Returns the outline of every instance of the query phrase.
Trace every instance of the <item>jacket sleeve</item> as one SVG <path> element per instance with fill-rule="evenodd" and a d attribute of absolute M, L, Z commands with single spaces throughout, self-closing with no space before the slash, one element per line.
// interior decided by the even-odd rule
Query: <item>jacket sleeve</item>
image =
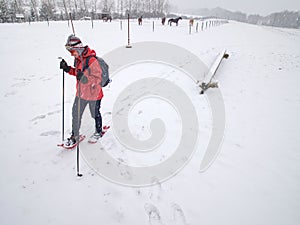
<path fill-rule="evenodd" d="M 70 71 L 68 73 L 71 75 L 76 76 L 77 74 L 78 68 L 80 68 L 81 64 L 79 60 L 77 59 L 75 59 L 74 62 L 74 67 L 71 66 Z"/>
<path fill-rule="evenodd" d="M 76 59 L 74 59 L 74 67 L 72 67 L 71 65 L 70 70 L 68 73 L 71 75 L 76 76 L 76 71 L 77 71 L 76 67 L 77 69 L 78 60 Z"/>
<path fill-rule="evenodd" d="M 71 75 L 76 76 L 76 69 L 72 67 L 71 67 L 70 71 L 68 73 Z"/>

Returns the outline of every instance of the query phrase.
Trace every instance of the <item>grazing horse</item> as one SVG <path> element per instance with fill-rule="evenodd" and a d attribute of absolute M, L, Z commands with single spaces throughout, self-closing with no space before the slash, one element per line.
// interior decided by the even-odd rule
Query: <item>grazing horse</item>
<path fill-rule="evenodd" d="M 162 25 L 164 25 L 166 20 L 166 17 L 163 17 L 162 20 Z"/>
<path fill-rule="evenodd" d="M 176 26 L 178 26 L 178 21 L 183 19 L 181 18 L 183 17 L 177 17 L 179 18 L 174 18 L 176 19 L 172 18 L 168 20 L 168 25 L 169 23 L 171 27 L 172 23 L 176 23 Z"/>
<path fill-rule="evenodd" d="M 112 17 L 110 15 L 108 16 L 103 17 L 103 21 L 105 22 L 110 21 L 111 22 L 112 21 Z"/>
<path fill-rule="evenodd" d="M 142 16 L 138 18 L 138 25 L 142 25 Z"/>
<path fill-rule="evenodd" d="M 194 22 L 194 19 L 190 19 L 189 21 L 189 25 L 192 26 L 193 26 Z"/>

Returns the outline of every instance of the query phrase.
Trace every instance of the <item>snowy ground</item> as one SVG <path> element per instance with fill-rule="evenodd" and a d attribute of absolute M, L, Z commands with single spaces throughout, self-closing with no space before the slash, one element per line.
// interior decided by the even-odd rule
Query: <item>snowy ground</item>
<path fill-rule="evenodd" d="M 117 75 L 110 87 L 106 89 L 101 109 L 104 115 L 104 120 L 108 123 L 116 93 L 120 92 L 125 82 L 129 82 L 148 75 L 167 76 L 169 80 L 182 86 L 196 105 L 201 127 L 197 153 L 182 171 L 166 182 L 145 188 L 135 188 L 118 185 L 100 177 L 81 159 L 81 171 L 84 175 L 80 180 L 76 176 L 76 151 L 64 151 L 55 146 L 61 139 L 61 109 L 62 73 L 59 69 L 59 56 L 63 57 L 71 64 L 72 58 L 64 48 L 65 41 L 71 31 L 66 22 L 41 23 L 23 24 L 0 24 L 1 56 L 1 79 L 0 100 L 1 104 L 0 155 L 0 169 L 2 173 L 0 180 L 0 224 L 70 224 L 141 225 L 154 224 L 181 225 L 250 224 L 295 225 L 300 223 L 300 153 L 299 134 L 300 92 L 297 86 L 300 82 L 300 30 L 256 26 L 234 22 L 189 35 L 187 21 L 182 21 L 178 27 L 161 26 L 156 19 L 154 33 L 152 29 L 152 20 L 145 20 L 143 26 L 137 26 L 136 20 L 132 22 L 131 42 L 148 41 L 162 41 L 178 45 L 194 53 L 209 67 L 222 49 L 226 48 L 230 56 L 221 66 L 217 74 L 226 106 L 226 128 L 224 141 L 218 158 L 207 171 L 199 173 L 199 165 L 212 128 L 209 106 L 204 97 L 197 94 L 199 90 L 179 71 L 174 71 L 167 67 L 153 64 L 129 67 Z M 108 23 L 95 21 L 93 30 L 89 21 L 75 22 L 76 34 L 100 55 L 127 44 L 126 22 L 121 30 L 119 21 Z M 151 99 L 139 105 L 132 112 L 133 117 L 127 119 L 134 128 L 132 132 L 138 138 L 147 138 L 149 134 L 142 127 L 147 125 L 149 116 L 160 116 L 169 125 L 167 129 L 166 148 L 170 149 L 180 135 L 180 125 L 171 122 L 179 120 L 168 106 Z M 74 98 L 75 78 L 66 76 L 66 129 L 70 128 L 72 103 Z M 111 150 L 116 157 L 134 164 L 141 163 L 140 159 L 123 152 L 119 154 L 116 148 Z M 112 128 L 103 139 L 104 143 L 116 143 Z M 162 154 L 147 157 L 147 163 L 154 163 Z M 171 152 L 166 152 L 164 157 L 170 156 Z M 84 143 L 81 148 L 89 148 Z M 134 76 L 125 79 L 130 73 Z"/>

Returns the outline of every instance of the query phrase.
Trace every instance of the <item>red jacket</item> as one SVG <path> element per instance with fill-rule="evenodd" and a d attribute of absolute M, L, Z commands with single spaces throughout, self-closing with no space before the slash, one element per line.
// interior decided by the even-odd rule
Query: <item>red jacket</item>
<path fill-rule="evenodd" d="M 88 62 L 89 68 L 84 70 L 84 76 L 86 76 L 88 80 L 88 81 L 85 85 L 81 82 L 77 81 L 76 89 L 77 88 L 76 96 L 79 96 L 79 92 L 78 83 L 80 86 L 80 98 L 93 101 L 102 99 L 103 95 L 102 86 L 101 88 L 102 71 L 100 66 L 96 58 L 94 57 L 90 57 Z M 86 48 L 83 52 L 81 57 L 75 59 L 75 68 L 71 67 L 70 71 L 69 72 L 70 75 L 76 76 L 78 71 L 82 71 L 83 68 L 86 64 L 86 60 L 88 56 L 96 56 L 96 52 L 88 47 L 86 47 Z"/>

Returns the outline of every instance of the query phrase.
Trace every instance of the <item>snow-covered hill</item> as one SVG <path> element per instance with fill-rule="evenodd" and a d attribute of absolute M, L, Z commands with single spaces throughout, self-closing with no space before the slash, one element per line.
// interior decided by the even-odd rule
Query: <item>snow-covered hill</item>
<path fill-rule="evenodd" d="M 181 21 L 178 27 L 162 26 L 156 19 L 154 33 L 152 29 L 152 20 L 145 20 L 142 27 L 132 21 L 131 42 L 158 41 L 177 45 L 197 55 L 209 68 L 220 51 L 226 48 L 230 57 L 222 63 L 217 74 L 225 105 L 226 131 L 219 155 L 209 169 L 200 173 L 199 168 L 214 125 L 211 115 L 210 106 L 205 96 L 198 95 L 200 89 L 185 73 L 172 67 L 151 62 L 129 66 L 116 74 L 110 87 L 105 89 L 101 110 L 105 123 L 110 123 L 116 97 L 132 82 L 149 77 L 164 78 L 180 87 L 194 104 L 199 124 L 199 135 L 194 156 L 181 171 L 167 181 L 146 187 L 130 187 L 116 184 L 98 175 L 81 156 L 80 162 L 83 178 L 76 178 L 76 151 L 66 151 L 55 147 L 61 139 L 62 72 L 59 68 L 59 56 L 65 58 L 70 65 L 73 59 L 63 47 L 71 31 L 66 22 L 41 23 L 0 25 L 1 55 L 1 78 L 0 101 L 1 105 L 0 152 L 0 224 L 43 224 L 80 225 L 84 224 L 127 225 L 161 224 L 170 225 L 213 225 L 217 224 L 294 225 L 299 224 L 300 196 L 300 153 L 299 134 L 300 92 L 297 86 L 300 82 L 300 30 L 294 30 L 257 26 L 234 22 L 202 31 L 188 33 L 188 21 Z M 149 128 L 151 119 L 160 117 L 166 124 L 166 136 L 163 143 L 157 151 L 137 156 L 128 151 L 122 151 L 112 127 L 97 146 L 104 146 L 112 156 L 119 160 L 136 166 L 153 165 L 171 156 L 181 136 L 181 119 L 174 107 L 159 99 L 148 98 L 135 105 L 128 116 L 128 124 L 134 137 L 145 140 L 151 135 Z M 100 55 L 107 54 L 116 48 L 127 45 L 126 24 L 123 20 L 123 31 L 118 20 L 108 24 L 96 20 L 93 30 L 89 21 L 75 21 L 76 34 Z M 71 122 L 71 111 L 75 89 L 75 77 L 66 76 L 65 99 L 65 126 L 70 132 Z M 82 130 L 88 133 L 93 125 L 87 111 Z M 81 144 L 82 151 L 88 151 L 90 147 L 86 142 Z M 130 172 L 120 169 L 119 173 L 126 177 Z"/>

